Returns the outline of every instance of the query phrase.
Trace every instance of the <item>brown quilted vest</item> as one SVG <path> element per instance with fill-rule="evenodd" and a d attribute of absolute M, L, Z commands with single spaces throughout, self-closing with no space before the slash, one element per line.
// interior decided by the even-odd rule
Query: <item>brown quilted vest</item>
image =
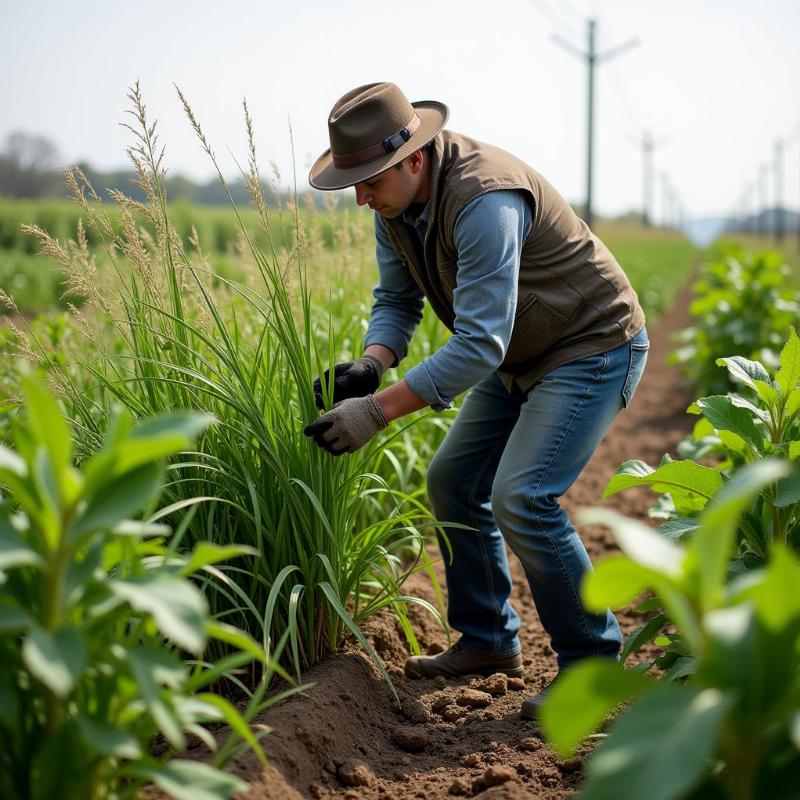
<path fill-rule="evenodd" d="M 522 249 L 515 321 L 508 350 L 497 372 L 509 392 L 515 382 L 525 392 L 547 372 L 563 364 L 617 347 L 632 339 L 645 325 L 644 315 L 632 286 L 616 259 L 560 195 L 538 172 L 507 152 L 450 131 L 443 131 L 433 140 L 428 229 L 424 244 L 402 217 L 384 220 L 393 246 L 443 323 L 454 332 L 453 292 L 456 285 L 458 256 L 454 243 L 454 228 L 459 213 L 471 200 L 486 192 L 507 189 L 524 190 L 531 199 L 533 225 Z"/>

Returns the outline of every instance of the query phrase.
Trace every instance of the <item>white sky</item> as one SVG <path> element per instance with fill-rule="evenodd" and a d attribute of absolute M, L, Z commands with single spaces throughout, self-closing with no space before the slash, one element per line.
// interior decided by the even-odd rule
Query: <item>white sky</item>
<path fill-rule="evenodd" d="M 0 140 L 13 131 L 41 132 L 55 141 L 65 162 L 83 159 L 102 169 L 123 166 L 130 134 L 116 123 L 125 119 L 127 87 L 140 78 L 148 109 L 157 119 L 169 169 L 201 180 L 211 176 L 211 168 L 183 116 L 172 82 L 183 89 L 227 173 L 237 172 L 228 148 L 244 162 L 246 151 L 240 99 L 246 95 L 254 120 L 263 172 L 275 160 L 286 178 L 292 172 L 287 119 L 291 118 L 300 186 L 305 184 L 308 166 L 327 146 L 327 114 L 338 97 L 357 85 L 382 80 L 395 80 L 411 100 L 438 99 L 451 107 L 450 128 L 509 149 L 541 172 L 570 200 L 583 201 L 585 180 L 586 65 L 551 40 L 555 32 L 585 49 L 587 16 L 598 20 L 598 50 L 602 53 L 636 36 L 641 44 L 597 68 L 596 81 L 595 206 L 603 214 L 641 207 L 641 150 L 629 140 L 649 129 L 663 141 L 656 154 L 656 174 L 667 173 L 688 215 L 727 213 L 741 204 L 762 163 L 772 163 L 775 138 L 786 138 L 784 201 L 800 207 L 800 0 L 343 0 L 328 3 L 321 0 L 126 0 L 0 0 Z M 662 195 L 660 179 L 655 192 L 657 215 Z"/>

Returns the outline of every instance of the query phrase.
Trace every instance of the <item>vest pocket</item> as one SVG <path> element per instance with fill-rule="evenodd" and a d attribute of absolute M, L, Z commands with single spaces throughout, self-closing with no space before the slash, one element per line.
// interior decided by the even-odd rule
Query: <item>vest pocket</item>
<path fill-rule="evenodd" d="M 557 312 L 541 300 L 537 295 L 530 293 L 517 309 L 510 342 L 503 363 L 506 367 L 530 361 L 544 353 L 563 336 L 567 321 Z"/>

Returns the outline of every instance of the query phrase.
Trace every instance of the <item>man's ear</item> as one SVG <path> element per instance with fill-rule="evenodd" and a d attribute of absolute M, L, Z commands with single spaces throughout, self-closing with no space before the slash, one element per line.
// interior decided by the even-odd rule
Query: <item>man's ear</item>
<path fill-rule="evenodd" d="M 423 168 L 425 158 L 424 151 L 421 149 L 410 154 L 407 158 L 412 174 L 418 174 Z"/>

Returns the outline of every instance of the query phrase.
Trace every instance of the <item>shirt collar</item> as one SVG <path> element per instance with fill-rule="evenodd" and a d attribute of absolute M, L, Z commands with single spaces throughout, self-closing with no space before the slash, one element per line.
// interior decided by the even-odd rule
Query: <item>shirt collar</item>
<path fill-rule="evenodd" d="M 403 220 L 407 223 L 414 225 L 420 222 L 428 223 L 430 212 L 430 203 L 426 203 L 419 211 L 420 205 L 412 203 L 403 213 Z"/>

